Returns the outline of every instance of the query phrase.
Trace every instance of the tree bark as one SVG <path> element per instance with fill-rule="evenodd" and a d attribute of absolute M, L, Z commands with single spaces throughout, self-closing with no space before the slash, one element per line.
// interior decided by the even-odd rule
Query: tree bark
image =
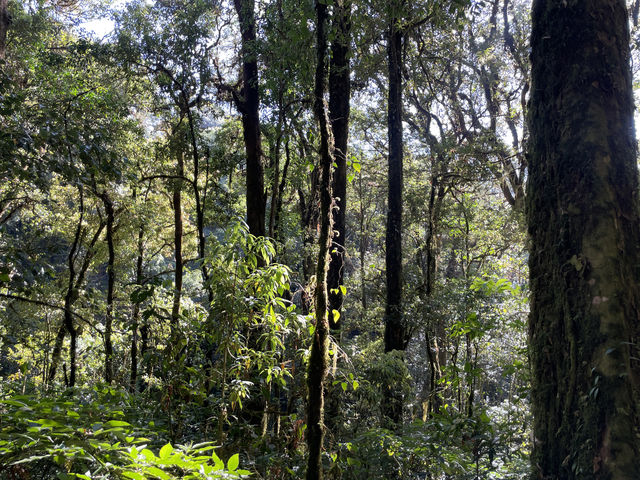
<path fill-rule="evenodd" d="M 279 116 L 280 116 L 276 129 L 276 138 L 275 143 L 272 149 L 273 173 L 273 178 L 268 227 L 268 236 L 275 239 L 275 222 L 279 201 L 278 196 L 280 192 L 278 187 L 280 180 L 280 161 L 282 137 L 283 133 L 282 118 L 282 103 L 280 103 L 279 108 L 280 112 Z"/>
<path fill-rule="evenodd" d="M 6 43 L 7 35 L 11 20 L 8 10 L 8 0 L 0 0 L 0 60 L 4 59 L 6 55 Z"/>
<path fill-rule="evenodd" d="M 402 316 L 402 200 L 403 178 L 403 139 L 402 116 L 402 54 L 403 34 L 398 25 L 399 19 L 393 16 L 390 20 L 387 41 L 389 89 L 388 96 L 388 139 L 389 143 L 388 166 L 388 195 L 386 237 L 386 280 L 387 290 L 385 314 L 384 352 L 405 351 L 405 329 Z M 383 413 L 393 424 L 399 424 L 402 414 L 402 399 L 396 385 L 389 385 L 384 388 Z"/>
<path fill-rule="evenodd" d="M 193 188 L 196 211 L 196 225 L 198 241 L 198 255 L 204 288 L 207 293 L 208 302 L 207 309 L 208 310 L 213 299 L 213 290 L 209 280 L 209 272 L 205 261 L 206 251 L 206 239 L 204 229 L 204 212 L 205 208 L 204 199 L 206 199 L 206 184 L 205 187 L 205 195 L 201 195 L 199 185 L 198 186 L 200 167 L 200 157 L 198 149 L 198 144 L 195 132 L 195 124 L 191 108 L 187 107 L 185 112 L 187 116 L 193 161 Z M 186 102 L 186 96 L 184 93 L 183 96 Z M 183 174 L 184 176 L 184 166 L 182 166 Z"/>
<path fill-rule="evenodd" d="M 273 232 L 273 236 L 275 240 L 279 241 L 281 240 L 280 225 L 280 221 L 282 209 L 282 203 L 287 180 L 291 157 L 289 138 L 287 138 L 285 142 L 285 164 L 284 164 L 276 198 Z"/>
<path fill-rule="evenodd" d="M 242 75 L 243 79 L 242 98 L 238 106 L 242 115 L 243 133 L 247 160 L 246 195 L 247 221 L 250 233 L 256 236 L 265 236 L 265 226 L 266 198 L 264 192 L 264 171 L 261 159 L 261 140 L 259 110 L 259 79 L 256 46 L 256 39 L 255 10 L 254 0 L 234 0 L 235 9 L 238 16 L 241 34 Z"/>
<path fill-rule="evenodd" d="M 67 333 L 75 332 L 71 308 L 78 294 L 74 288 L 75 278 L 75 264 L 76 254 L 80 246 L 82 234 L 82 225 L 84 217 L 84 190 L 79 186 L 79 219 L 76 228 L 73 241 L 67 259 L 69 274 L 67 289 L 64 300 L 64 317 L 63 324 L 58 332 L 52 355 L 52 359 L 49 372 L 48 381 L 49 386 L 55 378 L 59 361 L 64 343 L 64 339 Z M 75 375 L 75 369 L 72 363 L 73 371 Z"/>
<path fill-rule="evenodd" d="M 171 344 L 176 340 L 179 324 L 179 319 L 184 268 L 182 252 L 183 230 L 182 204 L 181 200 L 182 182 L 179 178 L 184 177 L 184 166 L 183 151 L 177 151 L 177 167 L 176 174 L 178 178 L 173 186 L 174 233 L 174 258 L 175 262 L 174 283 L 174 291 L 171 315 L 170 334 L 170 342 L 169 349 L 171 349 Z"/>
<path fill-rule="evenodd" d="M 329 249 L 331 242 L 332 215 L 331 172 L 334 161 L 332 136 L 327 107 L 324 100 L 327 71 L 326 55 L 327 51 L 327 5 L 317 0 L 316 5 L 317 23 L 316 27 L 317 43 L 317 59 L 314 94 L 315 95 L 314 110 L 320 129 L 321 178 L 320 183 L 320 218 L 319 251 L 316 271 L 315 314 L 316 321 L 307 374 L 308 397 L 307 406 L 307 432 L 308 458 L 306 476 L 306 480 L 318 480 L 323 478 L 322 461 L 322 449 L 324 434 L 324 385 L 328 369 L 329 325 L 328 310 L 327 271 L 329 260 Z"/>
<path fill-rule="evenodd" d="M 347 196 L 347 157 L 350 105 L 350 66 L 351 0 L 337 1 L 334 7 L 333 20 L 333 26 L 335 38 L 331 46 L 331 55 L 329 81 L 329 114 L 334 141 L 335 166 L 332 179 L 332 193 L 336 206 L 332 213 L 333 223 L 333 233 L 331 249 L 331 257 L 327 277 L 329 293 L 329 311 L 341 311 L 343 297 L 340 287 L 343 283 L 344 273 L 345 239 Z M 329 315 L 330 328 L 334 330 L 340 328 L 340 323 L 335 321 L 333 315 Z"/>
<path fill-rule="evenodd" d="M 309 194 L 306 198 L 302 187 L 298 187 L 298 195 L 299 199 L 301 227 L 303 234 L 303 269 L 304 283 L 308 284 L 315 271 L 316 263 L 313 256 L 312 247 L 315 242 L 319 223 L 319 204 L 320 176 L 321 168 L 314 168 L 309 174 L 310 179 Z M 302 132 L 298 132 L 300 154 L 300 158 L 307 158 L 310 154 L 311 149 L 307 144 L 306 140 Z"/>
<path fill-rule="evenodd" d="M 77 366 L 77 336 L 78 332 L 73 321 L 73 307 L 79 296 L 79 292 L 84 282 L 86 272 L 95 253 L 95 246 L 106 224 L 102 220 L 87 247 L 79 271 L 76 270 L 76 263 L 79 257 L 82 240 L 86 234 L 82 227 L 85 209 L 84 202 L 84 191 L 81 185 L 79 191 L 79 211 L 80 215 L 68 257 L 69 278 L 64 300 L 64 316 L 63 323 L 57 334 L 47 381 L 50 386 L 55 378 L 66 334 L 70 336 L 69 358 L 70 368 L 70 375 L 68 386 L 75 387 Z"/>
<path fill-rule="evenodd" d="M 627 11 L 622 0 L 567 0 L 560 2 L 536 0 L 532 8 L 532 70 L 530 174 L 528 188 L 528 224 L 532 242 L 530 269 L 532 297 L 529 329 L 532 372 L 532 408 L 534 416 L 533 479 L 633 479 L 640 473 L 640 445 L 638 428 L 639 380 L 638 341 L 640 299 L 638 190 Z"/>
<path fill-rule="evenodd" d="M 131 370 L 129 387 L 129 391 L 133 393 L 137 390 L 138 370 L 138 331 L 140 320 L 140 303 L 136 302 L 133 307 L 131 332 L 132 336 L 131 341 Z M 142 285 L 143 277 L 144 243 L 144 222 L 141 222 L 138 230 L 137 249 L 136 272 L 135 284 L 139 287 Z"/>
<path fill-rule="evenodd" d="M 105 368 L 104 375 L 105 383 L 110 384 L 113 379 L 113 348 L 112 341 L 113 319 L 114 302 L 115 268 L 114 229 L 114 207 L 113 202 L 106 191 L 100 195 L 104 205 L 106 216 L 106 237 L 108 248 L 108 255 L 107 274 L 108 278 L 104 341 L 105 345 Z"/>

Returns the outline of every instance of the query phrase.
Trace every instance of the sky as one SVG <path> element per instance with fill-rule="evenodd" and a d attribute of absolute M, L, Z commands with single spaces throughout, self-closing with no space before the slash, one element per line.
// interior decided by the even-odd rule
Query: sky
<path fill-rule="evenodd" d="M 114 27 L 114 21 L 107 19 L 98 19 L 80 24 L 80 27 L 87 30 L 95 33 L 100 38 L 112 32 Z"/>

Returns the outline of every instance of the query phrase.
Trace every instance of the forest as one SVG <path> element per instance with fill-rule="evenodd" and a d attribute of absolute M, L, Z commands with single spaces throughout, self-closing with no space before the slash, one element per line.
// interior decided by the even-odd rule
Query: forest
<path fill-rule="evenodd" d="M 640 472 L 640 223 L 634 93 L 640 84 L 639 1 L 599 0 L 0 0 L 0 479 L 452 479 L 638 479 Z"/>

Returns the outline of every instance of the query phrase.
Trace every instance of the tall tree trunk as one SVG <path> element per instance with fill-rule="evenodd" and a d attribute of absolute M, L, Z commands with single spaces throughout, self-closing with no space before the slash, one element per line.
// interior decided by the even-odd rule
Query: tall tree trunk
<path fill-rule="evenodd" d="M 308 458 L 306 476 L 307 480 L 323 479 L 322 462 L 322 447 L 324 435 L 324 385 L 328 367 L 329 325 L 328 310 L 327 271 L 329 260 L 329 250 L 331 242 L 332 216 L 331 172 L 334 161 L 333 142 L 327 107 L 324 100 L 324 95 L 326 87 L 327 67 L 326 57 L 327 49 L 327 4 L 317 0 L 316 5 L 317 23 L 316 27 L 317 43 L 317 59 L 314 94 L 314 110 L 320 129 L 321 178 L 320 183 L 320 221 L 319 248 L 316 275 L 315 306 L 316 325 L 312 343 L 307 376 L 308 397 L 307 406 L 307 432 Z"/>
<path fill-rule="evenodd" d="M 303 234 L 303 273 L 305 284 L 308 284 L 311 278 L 315 273 L 315 269 L 316 263 L 314 259 L 312 247 L 315 242 L 319 223 L 319 211 L 318 207 L 319 201 L 318 197 L 320 188 L 320 168 L 314 168 L 310 173 L 310 185 L 308 198 L 305 199 L 304 191 L 302 187 L 298 188 L 300 211 L 301 227 Z M 308 158 L 311 149 L 307 144 L 303 133 L 298 132 L 300 154 L 300 158 Z"/>
<path fill-rule="evenodd" d="M 204 211 L 205 207 L 198 183 L 199 179 L 200 165 L 200 158 L 195 131 L 195 124 L 191 108 L 187 107 L 186 112 L 188 123 L 192 154 L 194 166 L 193 167 L 193 188 L 196 211 L 196 226 L 198 241 L 198 256 L 204 286 L 209 303 L 207 310 L 213 300 L 213 289 L 209 282 L 209 274 L 206 262 L 204 261 L 206 253 L 206 239 L 204 229 Z M 186 95 L 183 94 L 184 98 L 186 102 Z"/>
<path fill-rule="evenodd" d="M 289 138 L 287 137 L 285 144 L 285 163 L 283 169 L 282 174 L 278 188 L 278 194 L 276 198 L 273 233 L 273 237 L 277 240 L 281 240 L 280 227 L 280 222 L 282 207 L 282 202 L 287 180 L 288 171 L 290 164 L 291 156 Z"/>
<path fill-rule="evenodd" d="M 172 343 L 176 340 L 178 332 L 182 289 L 183 283 L 183 272 L 184 268 L 182 252 L 183 232 L 182 202 L 181 201 L 182 181 L 180 180 L 184 175 L 184 160 L 182 151 L 177 151 L 177 167 L 176 174 L 177 178 L 173 186 L 174 233 L 174 258 L 175 262 L 174 283 L 174 290 L 171 316 L 170 333 L 171 335 L 169 349 L 172 349 Z"/>
<path fill-rule="evenodd" d="M 268 225 L 268 234 L 270 238 L 276 239 L 277 224 L 279 219 L 281 200 L 280 196 L 283 191 L 279 188 L 281 181 L 280 162 L 282 146 L 282 142 L 285 135 L 286 126 L 285 125 L 285 118 L 287 106 L 285 106 L 283 99 L 283 91 L 281 87 L 278 92 L 278 101 L 277 105 L 278 119 L 275 129 L 275 142 L 272 142 L 270 155 L 271 165 L 273 168 L 273 176 L 272 187 Z M 286 173 L 287 165 L 284 166 L 283 177 L 286 177 Z"/>
<path fill-rule="evenodd" d="M 264 171 L 261 159 L 261 140 L 259 110 L 259 81 L 256 45 L 255 4 L 253 0 L 234 0 L 235 9 L 238 16 L 241 34 L 242 75 L 243 79 L 242 98 L 238 105 L 242 115 L 243 133 L 247 160 L 246 195 L 247 219 L 250 233 L 256 236 L 265 236 L 265 222 L 266 200 L 264 192 Z"/>
<path fill-rule="evenodd" d="M 6 54 L 6 42 L 7 34 L 10 24 L 10 16 L 8 10 L 8 0 L 0 0 L 0 60 L 5 58 Z"/>
<path fill-rule="evenodd" d="M 140 303 L 136 302 L 133 307 L 131 331 L 131 370 L 129 388 L 129 392 L 133 393 L 137 390 L 138 368 L 138 331 L 140 320 Z M 142 286 L 143 277 L 144 243 L 144 222 L 140 222 L 138 233 L 137 246 L 136 275 L 135 282 L 138 287 Z"/>
<path fill-rule="evenodd" d="M 339 287 L 343 284 L 345 247 L 345 225 L 347 201 L 347 157 L 350 105 L 350 68 L 351 0 L 337 1 L 334 7 L 333 18 L 333 31 L 335 38 L 331 46 L 331 55 L 329 81 L 329 113 L 334 141 L 335 167 L 332 180 L 332 193 L 337 208 L 333 211 L 333 233 L 331 249 L 331 258 L 327 278 L 329 293 L 329 311 L 341 311 L 343 296 Z M 331 330 L 339 328 L 339 322 L 335 321 L 333 315 L 329 315 Z"/>
<path fill-rule="evenodd" d="M 366 270 L 365 263 L 368 239 L 368 234 L 365 228 L 365 216 L 364 195 L 364 191 L 362 179 L 362 171 L 360 171 L 358 175 L 358 191 L 360 208 L 359 215 L 360 238 L 359 243 L 360 271 L 361 303 L 362 312 L 361 315 L 361 322 L 365 319 L 368 306 L 366 292 Z"/>
<path fill-rule="evenodd" d="M 73 315 L 73 306 L 78 299 L 80 290 L 83 285 L 86 272 L 95 253 L 95 246 L 105 226 L 104 222 L 100 223 L 87 247 L 79 270 L 76 270 L 76 262 L 80 254 L 81 244 L 85 234 L 82 227 L 85 209 L 84 202 L 84 191 L 82 186 L 79 186 L 79 211 L 80 215 L 68 257 L 69 278 L 64 300 L 64 315 L 62 327 L 58 332 L 52 355 L 47 384 L 51 385 L 56 375 L 66 332 L 70 337 L 69 357 L 70 367 L 70 378 L 67 386 L 75 387 L 77 364 L 77 330 L 74 323 Z"/>
<path fill-rule="evenodd" d="M 76 227 L 74 237 L 67 260 L 69 279 L 68 277 L 67 289 L 64 300 L 64 318 L 63 323 L 58 332 L 55 343 L 47 382 L 50 386 L 55 377 L 66 334 L 71 332 L 74 328 L 73 317 L 71 311 L 73 303 L 77 297 L 78 293 L 74 288 L 74 284 L 76 279 L 75 266 L 76 255 L 79 249 L 82 235 L 82 226 L 84 218 L 84 192 L 82 187 L 79 187 L 79 218 Z"/>
<path fill-rule="evenodd" d="M 421 267 L 423 275 L 423 284 L 420 290 L 423 303 L 428 306 L 431 301 L 434 288 L 437 270 L 437 258 L 438 254 L 437 235 L 439 226 L 441 206 L 446 193 L 445 187 L 440 177 L 446 169 L 444 157 L 438 153 L 432 164 L 431 186 L 429 194 L 428 209 L 429 207 L 424 245 L 418 252 L 418 262 Z M 446 338 L 446 327 L 443 318 L 434 318 L 432 323 L 425 328 L 425 339 L 429 362 L 429 387 L 428 394 L 424 399 L 423 405 L 428 406 L 428 411 L 422 412 L 425 418 L 430 413 L 437 413 L 442 403 L 441 396 L 437 391 L 443 368 L 446 364 L 446 348 L 442 348 Z"/>
<path fill-rule="evenodd" d="M 528 222 L 532 245 L 530 256 L 531 311 L 529 329 L 532 372 L 532 408 L 534 416 L 533 479 L 633 479 L 640 473 L 640 444 L 638 428 L 639 378 L 640 259 L 636 151 L 633 121 L 634 112 L 629 47 L 628 16 L 623 0 L 535 0 L 532 9 L 532 77 L 530 121 L 531 132 L 530 173 L 528 187 Z"/>
<path fill-rule="evenodd" d="M 334 316 L 333 312 L 342 313 L 343 295 L 342 288 L 344 281 L 344 263 L 346 246 L 347 166 L 347 157 L 350 105 L 350 54 L 351 0 L 342 0 L 335 3 L 332 16 L 332 27 L 334 38 L 331 47 L 329 74 L 329 115 L 334 142 L 334 166 L 332 180 L 332 194 L 334 205 L 332 213 L 333 224 L 330 251 L 330 260 L 327 276 L 327 282 L 329 305 L 329 328 L 337 334 L 342 324 L 340 317 Z M 340 399 L 341 389 L 336 385 L 328 388 L 326 394 L 326 425 L 328 430 L 335 431 L 339 421 Z M 338 355 L 333 357 L 332 371 L 335 373 L 337 367 Z"/>
<path fill-rule="evenodd" d="M 384 345 L 385 352 L 405 351 L 405 328 L 402 316 L 402 200 L 403 178 L 403 139 L 402 116 L 402 54 L 403 34 L 398 25 L 398 18 L 392 17 L 390 21 L 387 41 L 389 89 L 388 96 L 388 139 L 389 143 L 388 166 L 388 195 L 386 237 L 386 273 L 387 295 L 386 299 Z M 402 416 L 402 399 L 397 385 L 389 385 L 384 389 L 383 414 L 394 424 L 398 424 Z"/>
<path fill-rule="evenodd" d="M 62 350 L 64 346 L 64 342 L 67 332 L 67 327 L 66 318 L 65 318 L 59 328 L 56 337 L 53 350 L 51 356 L 51 360 L 47 374 L 47 379 L 46 383 L 47 387 L 50 387 L 55 378 L 62 353 Z"/>
<path fill-rule="evenodd" d="M 106 214 L 106 237 L 108 248 L 108 258 L 107 271 L 108 281 L 104 339 L 105 347 L 105 366 L 104 375 L 105 383 L 110 384 L 113 379 L 113 350 L 112 339 L 113 321 L 114 299 L 115 273 L 115 257 L 114 240 L 113 236 L 114 232 L 114 207 L 113 202 L 106 191 L 100 195 L 104 205 Z"/>

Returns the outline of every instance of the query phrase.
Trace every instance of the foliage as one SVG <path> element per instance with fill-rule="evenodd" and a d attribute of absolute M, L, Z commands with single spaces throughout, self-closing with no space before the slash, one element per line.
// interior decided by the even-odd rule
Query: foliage
<path fill-rule="evenodd" d="M 100 41 L 86 33 L 75 14 L 105 16 L 102 2 L 11 2 L 6 58 L 0 61 L 0 445 L 0 477 L 65 478 L 239 478 L 238 461 L 257 478 L 301 478 L 305 462 L 305 372 L 315 326 L 311 318 L 318 230 L 319 134 L 311 111 L 315 60 L 312 4 L 287 0 L 256 2 L 256 40 L 251 48 L 258 61 L 261 129 L 269 239 L 251 236 L 244 222 L 247 166 L 239 105 L 245 92 L 241 73 L 240 31 L 233 2 L 177 1 L 115 3 L 109 14 L 115 29 Z M 521 206 L 525 173 L 528 5 L 522 0 L 384 2 L 352 2 L 352 94 L 347 168 L 346 249 L 340 331 L 332 332 L 326 399 L 325 476 L 331 478 L 523 478 L 528 474 L 530 377 L 526 342 L 527 258 Z M 391 8 L 404 32 L 404 93 L 403 315 L 407 350 L 383 354 L 387 135 L 386 37 Z M 113 385 L 103 385 L 108 274 L 115 273 L 112 334 L 114 371 Z M 404 406 L 398 430 L 386 430 L 382 403 L 388 386 L 397 386 Z M 115 262 L 110 273 L 105 233 L 105 194 L 113 201 Z M 70 359 L 70 333 L 77 334 L 77 389 L 63 389 Z M 61 363 L 56 378 L 46 379 L 57 346 Z M 177 243 L 183 260 L 181 290 L 176 289 Z M 83 281 L 70 287 L 70 264 L 84 273 Z M 336 25 L 330 26 L 328 41 L 335 41 Z M 65 325 L 65 309 L 72 312 L 71 325 Z"/>
<path fill-rule="evenodd" d="M 0 400 L 2 419 L 0 426 L 0 463 L 6 475 L 20 475 L 28 469 L 46 478 L 74 479 L 135 479 L 157 478 L 165 480 L 175 478 L 215 479 L 248 477 L 249 471 L 238 469 L 239 459 L 237 454 L 230 457 L 226 464 L 217 456 L 211 443 L 174 446 L 166 442 L 155 455 L 154 451 L 164 433 L 155 431 L 152 425 L 138 425 L 135 420 L 135 402 L 139 400 L 111 387 L 101 386 L 92 389 L 68 390 L 57 396 L 16 395 Z"/>

